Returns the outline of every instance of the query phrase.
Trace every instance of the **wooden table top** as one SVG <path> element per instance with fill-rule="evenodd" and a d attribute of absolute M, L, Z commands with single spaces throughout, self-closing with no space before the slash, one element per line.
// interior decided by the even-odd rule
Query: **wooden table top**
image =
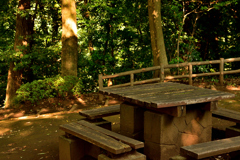
<path fill-rule="evenodd" d="M 189 85 L 182 84 L 169 82 L 159 83 L 139 85 L 115 88 L 108 88 L 100 90 L 100 93 L 112 96 L 120 99 L 127 102 L 138 105 L 147 107 L 162 108 L 177 106 L 208 102 L 235 97 L 235 95 L 230 93 L 219 91 L 202 88 L 196 87 Z"/>

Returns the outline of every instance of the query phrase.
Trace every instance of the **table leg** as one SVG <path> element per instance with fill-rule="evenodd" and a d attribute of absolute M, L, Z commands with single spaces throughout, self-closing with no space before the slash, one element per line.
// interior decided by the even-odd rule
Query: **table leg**
<path fill-rule="evenodd" d="M 142 107 L 135 106 L 131 104 L 124 103 L 120 105 L 120 130 L 121 134 L 138 140 L 143 141 L 144 121 L 144 115 L 145 109 L 141 108 Z"/>
<path fill-rule="evenodd" d="M 144 152 L 147 157 L 152 160 L 169 160 L 169 158 L 179 154 L 180 148 L 181 147 L 203 142 L 211 141 L 212 117 L 212 112 L 199 109 L 200 108 L 196 109 L 192 106 L 187 108 L 187 112 L 186 116 L 180 117 L 175 117 L 164 114 L 157 113 L 152 111 L 146 111 L 144 114 L 144 137 L 145 143 Z"/>

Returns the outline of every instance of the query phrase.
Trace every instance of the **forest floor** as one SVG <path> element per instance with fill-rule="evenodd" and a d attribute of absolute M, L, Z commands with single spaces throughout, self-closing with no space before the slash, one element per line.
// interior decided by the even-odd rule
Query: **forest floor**
<path fill-rule="evenodd" d="M 102 107 L 110 105 L 122 103 L 111 97 L 104 101 L 99 101 L 99 96 L 96 92 L 91 94 L 87 94 L 75 99 L 59 99 L 55 98 L 44 100 L 33 106 L 30 104 L 23 104 L 14 109 L 0 109 L 0 160 L 16 160 L 20 159 L 27 160 L 59 160 L 58 151 L 58 137 L 65 133 L 59 129 L 59 125 L 79 120 L 83 118 L 77 113 L 81 110 L 89 109 L 97 107 Z M 228 92 L 236 94 L 236 97 L 232 99 L 228 99 L 219 101 L 219 106 L 240 112 L 240 88 L 238 80 L 238 79 L 228 84 L 235 84 L 222 87 L 215 85 L 210 85 L 210 83 L 206 83 L 198 82 L 194 83 L 195 86 Z M 234 125 L 234 123 L 227 121 L 213 118 L 213 126 L 223 131 L 226 127 Z M 105 118 L 109 121 L 113 122 L 113 130 L 117 132 L 119 131 L 120 119 L 119 115 L 115 116 L 112 116 Z"/>

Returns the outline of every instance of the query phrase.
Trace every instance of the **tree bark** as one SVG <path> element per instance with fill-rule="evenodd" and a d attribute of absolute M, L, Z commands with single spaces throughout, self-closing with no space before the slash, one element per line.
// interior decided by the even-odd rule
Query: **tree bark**
<path fill-rule="evenodd" d="M 14 50 L 17 52 L 21 51 L 22 53 L 21 57 L 22 56 L 27 53 L 29 46 L 30 48 L 31 37 L 30 37 L 33 31 L 33 24 L 30 15 L 28 15 L 25 17 L 21 16 L 19 12 L 17 15 L 16 24 L 16 30 L 14 44 Z M 16 95 L 17 88 L 18 90 L 21 85 L 22 81 L 22 70 L 14 70 L 15 64 L 17 62 L 11 61 L 9 66 L 8 75 L 8 79 L 6 92 L 5 107 L 5 108 L 9 108 L 13 106 L 13 101 Z M 18 11 L 23 11 L 27 9 L 30 9 L 30 1 L 32 0 L 19 0 Z M 22 50 L 21 48 L 22 46 L 26 47 Z"/>
<path fill-rule="evenodd" d="M 153 64 L 154 66 L 158 66 L 162 64 L 167 65 L 168 63 L 165 47 L 163 33 L 162 29 L 161 14 L 161 0 L 148 0 L 148 6 L 149 22 L 151 38 L 151 42 L 153 58 Z M 154 74 L 154 77 L 160 77 L 160 71 L 156 71 Z"/>
<path fill-rule="evenodd" d="M 77 76 L 77 70 L 78 52 L 77 33 L 76 11 L 76 7 L 75 0 L 62 0 L 62 44 L 61 63 L 61 75 L 64 76 L 72 75 L 73 76 Z"/>

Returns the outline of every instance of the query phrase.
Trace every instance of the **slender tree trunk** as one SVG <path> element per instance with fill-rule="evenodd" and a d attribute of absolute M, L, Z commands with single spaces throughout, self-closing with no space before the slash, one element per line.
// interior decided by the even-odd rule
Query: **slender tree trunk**
<path fill-rule="evenodd" d="M 53 6 L 54 7 L 51 7 L 52 12 L 53 10 L 52 16 L 53 20 L 52 24 L 53 28 L 52 26 L 53 29 L 52 36 L 52 41 L 54 44 L 57 40 L 58 34 L 61 18 L 59 15 L 58 10 L 59 12 L 59 9 Z"/>
<path fill-rule="evenodd" d="M 31 36 L 33 29 L 33 25 L 31 17 L 27 16 L 25 17 L 21 16 L 18 12 L 16 22 L 16 29 L 14 45 L 14 50 L 17 52 L 21 51 L 22 53 L 22 55 L 27 53 L 28 49 L 31 45 L 30 46 Z M 5 108 L 9 108 L 13 106 L 13 101 L 16 94 L 17 88 L 18 90 L 21 85 L 22 81 L 22 70 L 14 70 L 15 65 L 15 61 L 11 61 L 9 66 L 8 75 L 8 79 L 6 92 L 5 107 Z M 18 11 L 23 11 L 27 9 L 30 9 L 30 1 L 32 0 L 19 0 Z M 22 49 L 21 49 L 19 48 L 23 46 L 26 48 Z"/>
<path fill-rule="evenodd" d="M 62 0 L 62 45 L 61 64 L 61 75 L 64 76 L 70 75 L 75 76 L 77 76 L 77 70 L 78 52 L 77 33 L 76 11 L 76 7 L 75 0 Z"/>
<path fill-rule="evenodd" d="M 161 64 L 167 65 L 168 63 L 165 47 L 163 33 L 162 29 L 161 16 L 161 0 L 148 0 L 148 6 L 149 22 L 151 38 L 151 42 L 153 58 L 153 64 L 154 66 L 158 66 Z M 154 74 L 154 77 L 160 77 L 160 71 L 156 71 Z"/>

